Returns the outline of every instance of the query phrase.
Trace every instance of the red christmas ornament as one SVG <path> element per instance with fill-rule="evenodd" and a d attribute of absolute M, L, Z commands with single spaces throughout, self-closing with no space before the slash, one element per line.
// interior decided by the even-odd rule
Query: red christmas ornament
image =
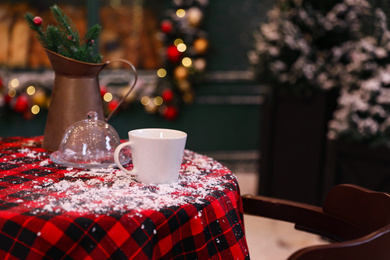
<path fill-rule="evenodd" d="M 31 120 L 33 118 L 33 114 L 29 111 L 25 111 L 24 113 L 23 111 L 23 118 L 26 120 Z"/>
<path fill-rule="evenodd" d="M 172 22 L 168 20 L 164 20 L 163 22 L 162 20 L 161 27 L 161 31 L 167 34 L 172 32 L 173 27 Z"/>
<path fill-rule="evenodd" d="M 13 108 L 15 109 L 13 110 L 19 113 L 23 113 L 27 111 L 29 107 L 28 102 L 28 98 L 24 95 L 20 95 L 16 100 Z"/>
<path fill-rule="evenodd" d="M 104 86 L 100 86 L 100 93 L 103 98 L 104 96 L 108 91 L 106 87 Z"/>
<path fill-rule="evenodd" d="M 169 120 L 170 121 L 171 121 L 177 118 L 178 114 L 178 109 L 176 107 L 172 106 L 167 106 L 165 110 L 163 115 L 165 119 Z"/>
<path fill-rule="evenodd" d="M 36 15 L 33 19 L 33 23 L 38 26 L 42 24 L 43 20 L 41 17 L 37 16 Z"/>
<path fill-rule="evenodd" d="M 173 91 L 171 89 L 167 89 L 162 92 L 162 96 L 163 100 L 167 103 L 169 103 L 173 101 L 174 95 Z"/>
<path fill-rule="evenodd" d="M 108 107 L 109 111 L 113 111 L 118 105 L 120 103 L 116 100 L 113 100 L 108 103 Z M 118 111 L 119 110 L 115 111 L 118 112 Z"/>
<path fill-rule="evenodd" d="M 170 62 L 175 63 L 179 62 L 181 60 L 181 56 L 182 54 L 177 48 L 175 45 L 172 45 L 167 47 L 167 58 Z"/>
<path fill-rule="evenodd" d="M 8 105 L 11 103 L 12 97 L 7 94 L 6 94 L 4 98 L 5 104 Z"/>

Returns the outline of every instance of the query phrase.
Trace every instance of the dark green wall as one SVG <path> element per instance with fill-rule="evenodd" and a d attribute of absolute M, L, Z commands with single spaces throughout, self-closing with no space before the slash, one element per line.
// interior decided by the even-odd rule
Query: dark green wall
<path fill-rule="evenodd" d="M 259 28 L 259 23 L 266 20 L 266 12 L 271 9 L 275 1 L 269 0 L 247 0 L 243 1 L 231 0 L 210 0 L 205 22 L 209 38 L 212 44 L 212 48 L 209 57 L 209 70 L 248 70 L 247 51 L 253 44 L 253 31 Z"/>

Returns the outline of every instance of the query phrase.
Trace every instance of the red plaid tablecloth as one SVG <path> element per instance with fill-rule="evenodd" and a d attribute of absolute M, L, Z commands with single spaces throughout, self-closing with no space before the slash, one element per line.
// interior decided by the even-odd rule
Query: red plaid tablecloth
<path fill-rule="evenodd" d="M 0 138 L 0 259 L 187 259 L 249 259 L 249 255 L 244 230 L 242 205 L 237 180 L 228 169 L 210 158 L 186 150 L 178 183 L 158 185 L 145 185 L 138 183 L 117 169 L 105 169 L 85 170 L 69 168 L 54 164 L 49 158 L 50 153 L 41 148 L 42 137 L 27 138 L 17 137 Z"/>

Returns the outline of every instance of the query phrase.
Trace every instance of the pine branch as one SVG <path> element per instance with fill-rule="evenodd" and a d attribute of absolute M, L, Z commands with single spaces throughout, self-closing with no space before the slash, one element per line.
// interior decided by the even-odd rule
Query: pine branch
<path fill-rule="evenodd" d="M 90 43 L 90 41 L 96 39 L 99 35 L 101 31 L 102 27 L 100 25 L 96 24 L 97 25 L 92 26 L 87 32 L 84 38 L 84 43 Z"/>
<path fill-rule="evenodd" d="M 61 34 L 58 28 L 52 25 L 48 25 L 46 29 L 45 37 L 46 41 L 46 48 L 54 52 L 61 54 L 63 51 Z"/>
<path fill-rule="evenodd" d="M 53 16 L 58 24 L 58 27 L 62 34 L 63 34 L 63 38 L 67 41 L 76 45 L 80 44 L 80 37 L 77 29 L 75 25 L 69 17 L 56 5 L 55 5 L 50 8 Z"/>
<path fill-rule="evenodd" d="M 91 60 L 91 62 L 97 63 L 101 63 L 103 59 L 103 56 L 102 55 L 98 53 L 99 54 L 94 54 L 94 55 Z"/>
<path fill-rule="evenodd" d="M 77 53 L 79 48 L 79 44 L 75 44 L 73 41 L 69 40 L 65 37 L 64 36 L 63 34 L 59 29 L 62 40 L 61 44 L 63 49 L 62 51 L 62 55 L 78 60 Z"/>
<path fill-rule="evenodd" d="M 99 54 L 95 55 L 95 39 L 98 38 L 102 28 L 100 25 L 96 24 L 88 30 L 85 36 L 84 35 L 84 40 L 82 45 L 81 48 L 83 51 L 83 55 L 86 55 L 86 57 L 81 57 L 79 58 L 90 60 L 97 63 L 101 62 L 102 58 L 103 57 Z"/>
<path fill-rule="evenodd" d="M 69 17 L 56 5 L 55 5 L 50 8 L 53 16 L 57 22 L 57 26 L 49 25 L 46 27 L 46 31 L 43 30 L 41 18 L 35 17 L 29 13 L 25 13 L 25 18 L 28 23 L 30 28 L 37 33 L 36 36 L 43 47 L 66 57 L 77 60 L 86 62 L 99 63 L 103 60 L 101 54 L 95 54 L 95 40 L 99 35 L 101 31 L 101 25 L 95 25 L 89 29 L 82 41 L 80 39 L 79 33 L 75 25 Z M 37 22 L 33 20 L 39 18 Z"/>

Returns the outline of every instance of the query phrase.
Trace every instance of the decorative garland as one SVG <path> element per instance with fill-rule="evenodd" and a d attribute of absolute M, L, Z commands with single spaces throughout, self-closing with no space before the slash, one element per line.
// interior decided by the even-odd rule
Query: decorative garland
<path fill-rule="evenodd" d="M 193 79 L 205 70 L 207 63 L 205 58 L 209 45 L 206 34 L 202 27 L 205 9 L 208 4 L 208 0 L 173 0 L 171 9 L 167 10 L 160 24 L 160 35 L 164 45 L 164 66 L 157 70 L 157 79 L 142 81 L 142 76 L 134 94 L 121 105 L 124 109 L 136 100 L 140 102 L 148 113 L 158 114 L 169 120 L 176 119 L 183 104 L 189 104 L 193 102 L 195 93 L 193 87 Z M 54 76 L 52 72 L 35 73 L 24 73 L 29 79 L 22 78 L 23 73 L 15 73 L 15 75 L 8 75 L 8 82 L 4 82 L 6 77 L 0 77 L 0 109 L 7 109 L 22 114 L 25 119 L 30 119 L 41 111 L 49 108 L 52 80 Z M 101 93 L 108 112 L 114 109 L 126 91 L 126 87 L 118 88 L 111 88 L 108 78 L 101 80 Z"/>

